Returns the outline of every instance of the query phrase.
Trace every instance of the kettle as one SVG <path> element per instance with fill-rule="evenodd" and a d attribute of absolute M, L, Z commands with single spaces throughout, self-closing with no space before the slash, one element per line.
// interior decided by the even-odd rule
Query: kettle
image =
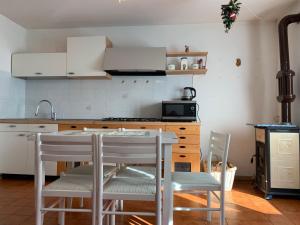
<path fill-rule="evenodd" d="M 189 87 L 184 87 L 183 91 L 183 95 L 181 99 L 182 100 L 190 101 L 194 99 L 196 96 L 196 92 L 195 88 Z"/>

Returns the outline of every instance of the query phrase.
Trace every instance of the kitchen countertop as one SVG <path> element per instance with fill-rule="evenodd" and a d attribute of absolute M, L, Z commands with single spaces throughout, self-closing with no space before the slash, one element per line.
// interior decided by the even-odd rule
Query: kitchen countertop
<path fill-rule="evenodd" d="M 7 119 L 0 119 L 0 123 L 24 124 L 125 124 L 123 123 L 130 124 L 142 124 L 140 123 L 147 124 L 158 124 L 156 125 L 162 124 L 167 125 L 165 124 L 176 125 L 182 125 L 183 123 L 190 124 L 201 124 L 198 122 L 140 122 L 118 121 L 102 121 L 99 119 L 59 119 L 55 120 L 39 118 L 11 118 Z"/>

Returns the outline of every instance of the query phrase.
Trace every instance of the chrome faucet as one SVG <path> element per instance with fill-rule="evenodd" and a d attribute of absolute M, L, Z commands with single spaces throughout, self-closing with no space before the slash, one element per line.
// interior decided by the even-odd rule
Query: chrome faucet
<path fill-rule="evenodd" d="M 52 104 L 49 100 L 41 100 L 38 104 L 36 109 L 35 116 L 38 116 L 40 105 L 41 103 L 45 102 L 49 104 L 51 108 L 51 115 L 50 115 L 52 120 L 56 120 L 56 113 L 54 112 L 54 108 Z"/>

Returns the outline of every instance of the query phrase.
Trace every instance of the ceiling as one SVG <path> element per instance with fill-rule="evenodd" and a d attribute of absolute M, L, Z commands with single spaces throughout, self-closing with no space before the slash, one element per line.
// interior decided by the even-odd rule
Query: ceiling
<path fill-rule="evenodd" d="M 0 13 L 17 23 L 27 28 L 35 29 L 44 28 L 92 27 L 93 26 L 122 26 L 145 25 L 185 24 L 199 23 L 204 22 L 220 22 L 220 6 L 229 2 L 229 0 L 126 0 L 121 3 L 116 0 L 14 0 L 0 0 Z M 276 19 L 279 14 L 297 0 L 240 0 L 243 4 L 239 18 L 240 21 L 244 21 L 261 19 L 265 19 L 269 20 Z"/>

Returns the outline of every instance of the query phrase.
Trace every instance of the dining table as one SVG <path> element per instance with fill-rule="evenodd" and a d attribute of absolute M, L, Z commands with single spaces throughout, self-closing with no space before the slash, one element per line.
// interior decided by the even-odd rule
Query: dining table
<path fill-rule="evenodd" d="M 178 139 L 175 133 L 166 131 L 161 131 L 162 155 L 163 161 L 164 162 L 163 167 L 163 173 L 164 175 L 162 185 L 163 189 L 162 216 L 162 225 L 173 225 L 173 213 L 172 178 L 172 145 L 178 143 Z M 87 133 L 95 133 L 99 134 L 103 133 L 105 135 L 111 135 L 134 136 L 141 136 L 145 135 L 150 136 L 156 136 L 160 131 L 156 130 L 147 131 L 140 129 L 142 130 L 126 131 L 91 131 L 93 130 L 87 131 L 61 131 L 57 133 L 68 135 L 75 135 Z"/>

